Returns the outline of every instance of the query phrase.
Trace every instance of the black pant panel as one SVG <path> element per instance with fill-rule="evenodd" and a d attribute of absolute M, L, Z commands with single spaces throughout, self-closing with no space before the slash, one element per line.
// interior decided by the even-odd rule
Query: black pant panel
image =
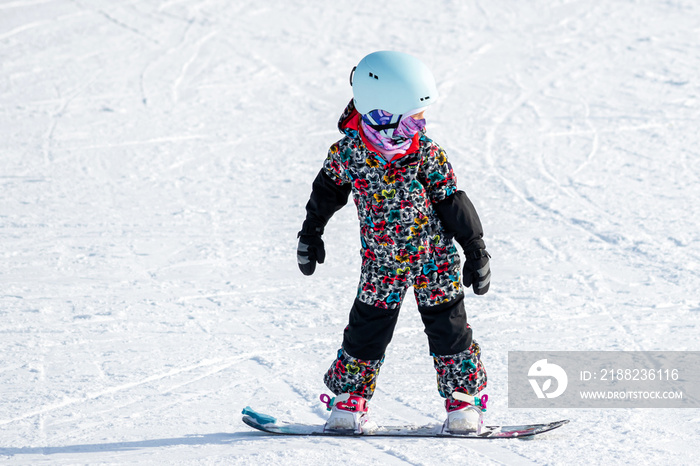
<path fill-rule="evenodd" d="M 350 312 L 349 323 L 344 332 L 343 349 L 354 358 L 368 360 L 377 360 L 382 358 L 391 339 L 398 319 L 399 309 L 384 309 L 368 305 L 356 299 Z"/>
<path fill-rule="evenodd" d="M 460 353 L 470 347 L 472 343 L 472 330 L 467 324 L 466 312 L 464 306 L 464 294 L 456 299 L 436 306 L 426 307 L 418 307 L 425 327 L 425 332 L 428 336 L 430 352 L 437 355 L 450 355 Z"/>

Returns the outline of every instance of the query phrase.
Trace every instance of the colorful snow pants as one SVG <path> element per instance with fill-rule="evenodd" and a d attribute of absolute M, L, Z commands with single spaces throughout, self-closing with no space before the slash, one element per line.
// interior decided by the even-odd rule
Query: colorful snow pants
<path fill-rule="evenodd" d="M 343 346 L 339 351 L 336 359 L 325 375 L 324 382 L 334 394 L 351 393 L 370 399 L 374 392 L 379 371 L 384 361 L 384 354 L 393 334 L 400 309 L 386 309 L 369 306 L 358 299 L 354 304 L 350 314 L 349 323 L 344 332 Z M 472 331 L 466 320 L 466 314 L 463 303 L 463 294 L 456 299 L 436 306 L 425 307 L 419 306 L 420 311 L 437 375 L 438 390 L 440 395 L 447 398 L 459 387 L 471 394 L 476 394 L 486 386 L 486 374 L 480 359 L 480 349 L 477 343 L 472 341 Z"/>
<path fill-rule="evenodd" d="M 485 371 L 482 363 L 480 360 L 480 346 L 473 341 L 469 349 L 457 354 L 440 356 L 433 354 L 434 366 L 436 370 L 438 387 L 441 396 L 449 398 L 457 388 L 462 388 L 470 395 L 477 395 L 481 390 L 485 388 L 487 380 Z"/>

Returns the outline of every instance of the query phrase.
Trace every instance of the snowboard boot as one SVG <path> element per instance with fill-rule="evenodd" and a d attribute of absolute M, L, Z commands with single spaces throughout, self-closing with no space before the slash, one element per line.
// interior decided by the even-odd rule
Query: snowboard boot
<path fill-rule="evenodd" d="M 447 418 L 443 427 L 446 431 L 455 433 L 464 432 L 475 432 L 480 433 L 483 422 L 483 415 L 486 410 L 486 403 L 488 399 L 488 395 L 484 395 L 480 398 L 477 396 L 472 396 L 460 391 L 454 391 L 451 398 L 446 398 L 445 405 L 447 414 Z"/>
<path fill-rule="evenodd" d="M 325 403 L 331 414 L 324 427 L 324 431 L 352 432 L 358 434 L 377 429 L 376 424 L 369 420 L 368 413 L 368 400 L 360 396 L 347 393 L 331 398 L 327 395 L 321 395 L 321 401 Z"/>

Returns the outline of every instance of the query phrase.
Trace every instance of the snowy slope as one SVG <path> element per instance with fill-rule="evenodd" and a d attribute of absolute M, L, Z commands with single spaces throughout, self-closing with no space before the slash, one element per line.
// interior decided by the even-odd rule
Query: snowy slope
<path fill-rule="evenodd" d="M 700 413 L 694 410 L 518 410 L 506 408 L 508 350 L 700 350 L 700 153 L 700 80 L 700 8 L 694 0 L 377 1 L 201 1 L 3 0 L 0 11 L 0 462 L 11 464 L 155 463 L 216 464 L 367 464 L 366 457 L 383 464 L 691 464 L 700 445 Z M 322 422 L 327 413 L 316 398 L 325 390 L 321 378 L 338 348 L 360 270 L 357 218 L 352 205 L 339 212 L 326 230 L 327 261 L 312 278 L 300 275 L 295 262 L 296 237 L 312 181 L 337 133 L 335 121 L 350 97 L 348 72 L 364 54 L 381 49 L 405 50 L 423 59 L 436 74 L 442 99 L 428 111 L 429 134 L 446 149 L 460 181 L 482 215 L 494 275 L 491 293 L 467 298 L 469 316 L 489 374 L 490 421 L 508 423 L 571 419 L 570 425 L 532 441 L 346 440 L 267 437 L 242 425 L 239 412 L 247 405 L 305 422 Z M 371 408 L 382 423 L 439 423 L 444 415 L 422 326 L 409 294 Z"/>

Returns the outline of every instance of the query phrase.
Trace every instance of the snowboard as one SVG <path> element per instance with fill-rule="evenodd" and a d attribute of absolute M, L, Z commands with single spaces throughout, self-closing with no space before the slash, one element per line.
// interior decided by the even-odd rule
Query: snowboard
<path fill-rule="evenodd" d="M 287 435 L 369 437 L 428 437 L 451 438 L 526 438 L 550 431 L 568 423 L 570 420 L 561 420 L 544 424 L 537 424 L 502 426 L 482 426 L 481 431 L 453 433 L 445 430 L 443 424 L 416 426 L 412 425 L 396 426 L 380 426 L 375 430 L 358 434 L 353 431 L 324 431 L 324 425 L 303 424 L 281 421 L 271 416 L 259 413 L 247 406 L 243 411 L 242 421 L 249 426 L 261 431 L 274 434 Z"/>

